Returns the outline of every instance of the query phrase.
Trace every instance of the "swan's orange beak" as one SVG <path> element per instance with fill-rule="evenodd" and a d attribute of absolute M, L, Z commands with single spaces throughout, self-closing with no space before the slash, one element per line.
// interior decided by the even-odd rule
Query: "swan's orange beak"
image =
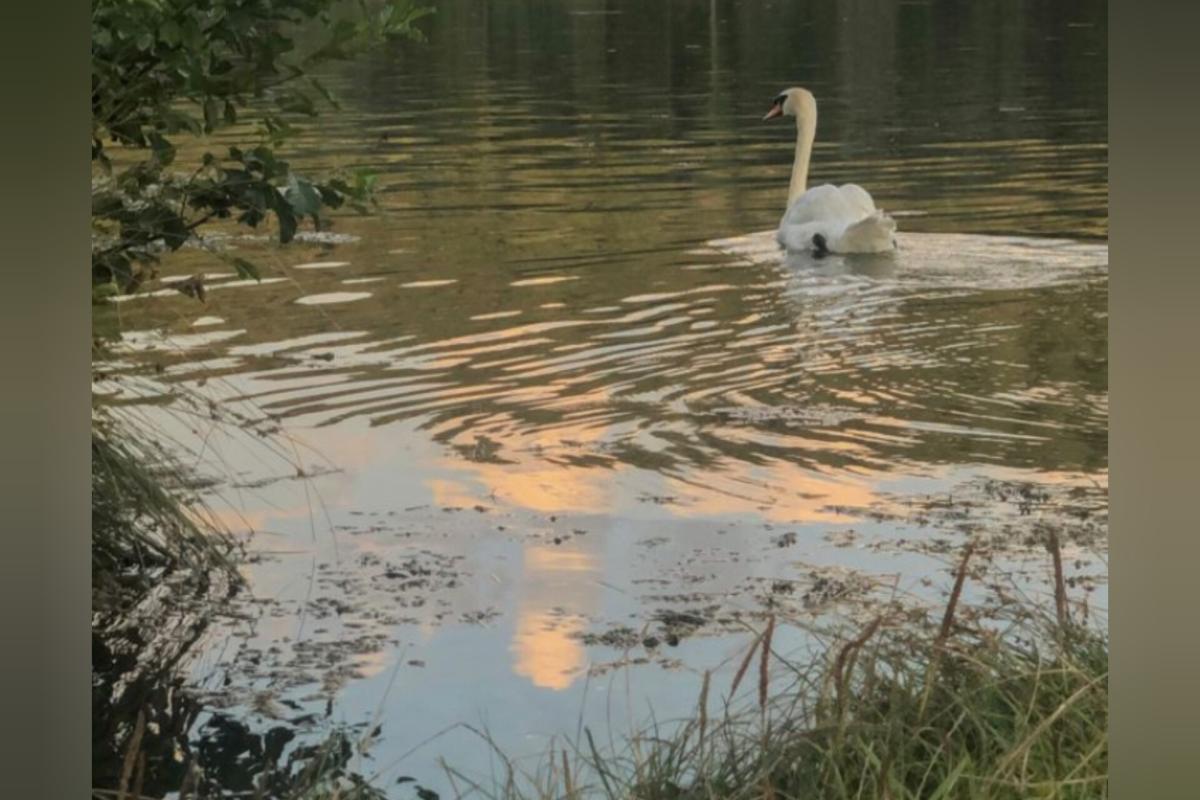
<path fill-rule="evenodd" d="M 763 122 L 779 116 L 782 115 L 782 103 L 777 101 L 771 107 L 767 113 L 763 118 Z"/>

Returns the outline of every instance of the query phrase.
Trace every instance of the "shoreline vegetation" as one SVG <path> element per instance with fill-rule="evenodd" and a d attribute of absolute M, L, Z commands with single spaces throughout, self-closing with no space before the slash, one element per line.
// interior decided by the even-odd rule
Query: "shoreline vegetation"
<path fill-rule="evenodd" d="M 449 754 L 441 760 L 455 795 L 511 800 L 807 798 L 826 800 L 849 798 L 1094 798 L 1107 796 L 1108 639 L 1104 630 L 1076 622 L 1064 590 L 1052 605 L 1023 600 L 982 615 L 960 604 L 972 552 L 965 548 L 945 609 L 925 612 L 889 605 L 864 626 L 814 630 L 804 622 L 777 615 L 761 616 L 762 630 L 753 634 L 728 687 L 706 672 L 698 689 L 696 712 L 691 718 L 651 725 L 614 743 L 613 734 L 584 729 L 578 738 L 553 743 L 531 772 L 510 759 L 485 731 L 477 731 L 503 767 L 487 784 L 457 770 Z M 191 750 L 187 736 L 201 709 L 167 665 L 150 683 L 158 692 L 142 692 L 144 707 L 126 706 L 128 731 L 121 749 L 110 753 L 112 788 L 94 790 L 96 799 L 158 797 L 173 791 L 195 800 L 242 797 L 377 800 L 390 796 L 368 756 L 377 729 L 367 725 L 333 728 L 317 743 L 286 747 L 296 735 L 284 725 L 256 735 L 240 721 L 217 714 L 206 723 L 215 733 L 208 746 Z M 816 646 L 811 657 L 784 656 L 773 645 L 778 628 L 794 624 L 812 633 Z M 208 623 L 194 620 L 194 639 L 172 634 L 181 659 Z M 167 714 L 153 703 L 172 690 L 178 694 Z M 416 784 L 417 797 L 431 800 L 442 796 Z M 1052 541 L 1048 545 L 1057 578 L 1062 574 Z M 243 756 L 233 765 L 220 757 L 240 750 Z"/>
<path fill-rule="evenodd" d="M 1095 798 L 1107 796 L 1108 637 L 1104 630 L 1074 622 L 1066 596 L 1056 541 L 1049 542 L 1057 595 L 1053 614 L 1029 600 L 1010 605 L 1002 612 L 975 617 L 959 606 L 972 548 L 965 549 L 947 605 L 940 615 L 891 610 L 860 629 L 844 627 L 820 635 L 824 643 L 810 660 L 796 661 L 772 650 L 773 631 L 784 622 L 771 615 L 744 655 L 727 693 L 732 698 L 741 684 L 752 691 L 751 703 L 726 703 L 715 719 L 708 710 L 708 697 L 719 690 L 705 673 L 695 716 L 673 726 L 654 726 L 629 738 L 614 751 L 601 752 L 592 733 L 546 756 L 537 772 L 527 775 L 505 759 L 506 775 L 501 787 L 479 786 L 447 765 L 450 780 L 485 797 L 512 800 L 597 797 L 609 800 L 804 798 L 812 800 L 954 798 Z"/>
<path fill-rule="evenodd" d="M 313 74 L 315 69 L 397 40 L 420 40 L 416 22 L 432 10 L 408 0 L 216 0 L 200 3 L 97 1 L 92 7 L 91 278 L 95 305 L 146 289 L 157 279 L 160 257 L 188 245 L 202 247 L 245 278 L 260 280 L 258 265 L 213 248 L 206 234 L 231 227 L 268 228 L 282 246 L 308 221 L 319 231 L 327 227 L 328 212 L 345 207 L 368 213 L 375 178 L 362 170 L 314 180 L 298 174 L 277 155 L 300 121 L 317 115 L 319 106 L 338 108 L 336 99 Z M 347 768 L 349 737 L 335 728 L 323 744 L 282 750 L 294 735 L 281 727 L 261 738 L 217 714 L 203 724 L 219 728 L 210 747 L 188 755 L 188 743 L 205 709 L 188 695 L 181 672 L 229 598 L 243 588 L 237 542 L 209 509 L 169 434 L 104 398 L 112 332 L 95 327 L 93 344 L 92 487 L 92 679 L 93 795 L 98 798 L 181 797 L 349 797 L 345 791 L 320 788 L 363 781 Z M 185 411 L 220 421 L 222 410 L 174 388 L 164 400 L 196 404 Z M 204 301 L 204 277 L 197 275 L 172 285 L 183 294 Z M 210 133 L 239 129 L 245 145 L 217 147 Z"/>

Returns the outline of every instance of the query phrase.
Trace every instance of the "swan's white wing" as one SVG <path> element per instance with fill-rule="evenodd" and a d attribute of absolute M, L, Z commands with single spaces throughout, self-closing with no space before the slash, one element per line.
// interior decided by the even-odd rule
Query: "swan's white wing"
<path fill-rule="evenodd" d="M 852 211 L 855 219 L 869 216 L 875 212 L 877 208 L 870 194 L 861 187 L 855 184 L 846 184 L 838 187 L 838 191 L 841 195 L 843 201 Z"/>
<path fill-rule="evenodd" d="M 895 221 L 879 210 L 872 214 L 848 224 L 844 221 L 825 220 L 783 225 L 777 230 L 776 241 L 790 252 L 814 250 L 814 237 L 819 234 L 824 238 L 826 248 L 833 253 L 870 253 L 891 251 L 894 246 Z"/>
<path fill-rule="evenodd" d="M 826 184 L 809 189 L 792 203 L 785 213 L 777 232 L 777 241 L 790 251 L 813 249 L 813 237 L 820 233 L 830 250 L 843 253 L 864 252 L 878 252 L 891 249 L 895 224 L 892 219 L 877 209 L 871 196 L 858 185 L 848 184 L 838 187 Z"/>
<path fill-rule="evenodd" d="M 851 209 L 838 187 L 826 184 L 809 189 L 791 203 L 784 215 L 780 225 L 796 225 L 845 218 Z"/>
<path fill-rule="evenodd" d="M 884 252 L 894 248 L 894 235 L 896 227 L 894 220 L 883 212 L 877 210 L 871 214 L 845 227 L 841 232 L 837 239 L 831 241 L 828 246 L 833 252 L 848 253 L 861 253 Z"/>
<path fill-rule="evenodd" d="M 840 186 L 826 184 L 809 189 L 794 201 L 786 211 L 781 224 L 802 224 L 818 220 L 835 221 L 848 224 L 870 215 L 877 210 L 873 200 L 867 191 L 854 184 L 847 184 Z"/>

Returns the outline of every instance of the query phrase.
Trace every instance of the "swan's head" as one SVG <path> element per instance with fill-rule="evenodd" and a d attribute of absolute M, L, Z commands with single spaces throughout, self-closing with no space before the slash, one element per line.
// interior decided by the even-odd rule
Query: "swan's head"
<path fill-rule="evenodd" d="M 812 93 L 802 87 L 794 87 L 785 90 L 774 98 L 770 109 L 763 118 L 764 121 L 785 115 L 802 119 L 815 117 L 816 109 L 816 102 Z"/>

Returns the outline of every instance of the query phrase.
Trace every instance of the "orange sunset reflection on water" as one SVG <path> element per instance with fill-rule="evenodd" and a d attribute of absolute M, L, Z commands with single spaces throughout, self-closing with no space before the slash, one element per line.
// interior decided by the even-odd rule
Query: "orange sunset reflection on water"
<path fill-rule="evenodd" d="M 514 673 L 529 679 L 536 687 L 554 690 L 566 690 L 584 671 L 587 656 L 579 638 L 587 624 L 587 616 L 598 611 L 601 565 L 592 554 L 579 550 L 565 550 L 553 545 L 534 545 L 524 548 L 523 577 L 517 602 L 515 628 L 510 647 L 514 661 Z"/>
<path fill-rule="evenodd" d="M 865 506 L 873 499 L 868 478 L 834 480 L 783 462 L 761 467 L 740 462 L 696 480 L 664 477 L 624 463 L 607 468 L 565 467 L 536 458 L 503 463 L 480 462 L 447 456 L 440 460 L 435 471 L 443 477 L 426 481 L 436 506 L 461 507 L 497 504 L 508 509 L 541 515 L 623 515 L 647 512 L 699 520 L 744 515 L 780 522 L 847 521 L 847 515 L 830 510 L 830 506 Z M 606 564 L 604 555 L 593 551 L 600 541 L 592 536 L 553 544 L 542 542 L 524 544 L 510 648 L 514 671 L 537 687 L 557 691 L 566 690 L 587 672 L 588 655 L 579 637 L 601 610 L 604 572 L 619 566 Z M 650 486 L 659 494 L 676 498 L 668 503 L 648 502 L 645 495 Z M 577 443 L 586 433 L 573 430 L 562 437 Z M 593 442 L 602 439 L 593 432 Z"/>

